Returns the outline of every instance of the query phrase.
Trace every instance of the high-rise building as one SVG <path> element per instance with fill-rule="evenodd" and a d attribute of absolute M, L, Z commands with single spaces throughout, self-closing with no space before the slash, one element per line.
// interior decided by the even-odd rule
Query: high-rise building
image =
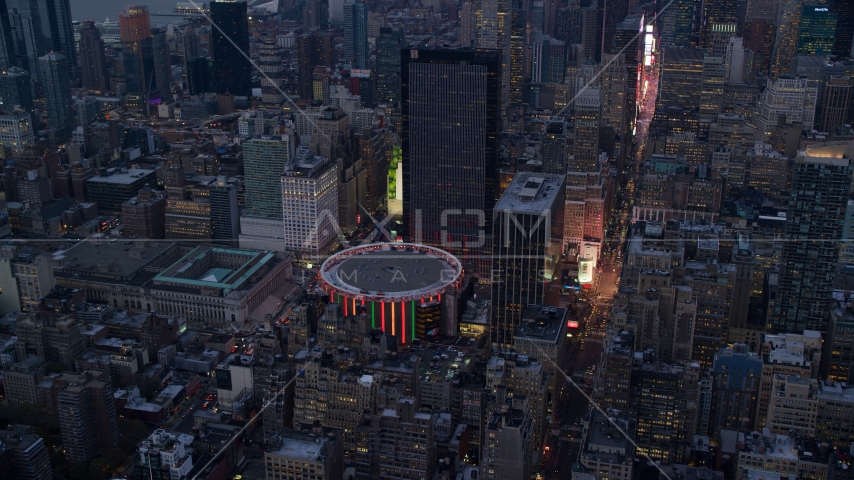
<path fill-rule="evenodd" d="M 167 201 L 164 195 L 154 192 L 150 187 L 146 186 L 137 192 L 137 196 L 127 201 L 122 204 L 123 235 L 128 238 L 157 239 L 165 238 L 165 212 Z"/>
<path fill-rule="evenodd" d="M 50 53 L 39 58 L 39 69 L 43 87 L 48 120 L 48 126 L 52 143 L 58 144 L 71 137 L 71 129 L 74 125 L 74 112 L 71 95 L 71 80 L 70 76 L 71 68 L 67 57 L 58 53 Z"/>
<path fill-rule="evenodd" d="M 693 0 L 674 0 L 666 9 L 662 8 L 659 13 L 660 30 L 661 34 L 660 45 L 665 48 L 674 47 L 691 47 L 694 11 L 698 4 Z"/>
<path fill-rule="evenodd" d="M 211 241 L 216 244 L 232 247 L 238 246 L 239 224 L 237 197 L 237 184 L 229 182 L 225 177 L 221 176 L 211 185 L 209 194 L 211 230 Z"/>
<path fill-rule="evenodd" d="M 200 52 L 201 48 L 198 36 L 194 28 L 191 25 L 186 27 L 182 35 L 182 39 L 184 55 L 184 72 L 186 89 L 193 95 L 197 95 L 209 91 L 211 82 L 211 70 L 209 67 L 210 60 L 201 56 Z"/>
<path fill-rule="evenodd" d="M 562 83 L 565 73 L 565 66 L 566 48 L 564 42 L 536 32 L 533 37 L 532 52 L 531 83 Z"/>
<path fill-rule="evenodd" d="M 529 57 L 529 25 L 527 19 L 527 11 L 515 7 L 512 12 L 512 23 L 510 45 L 510 73 L 509 100 L 511 104 L 518 104 L 523 102 L 527 77 Z M 536 57 L 536 63 L 533 67 L 537 72 L 537 80 L 532 83 L 562 83 L 564 73 L 565 45 L 560 40 L 552 39 L 537 31 L 540 41 L 533 44 L 534 52 L 533 57 Z M 559 68 L 560 70 L 557 82 L 545 81 L 542 76 L 544 71 L 550 81 L 553 77 L 552 73 Z M 561 58 L 551 63 L 553 58 L 552 53 L 556 53 L 562 49 Z M 550 41 L 555 43 L 554 52 L 549 47 Z"/>
<path fill-rule="evenodd" d="M 432 478 L 436 467 L 437 448 L 434 439 L 434 429 L 438 414 L 417 413 L 414 398 L 402 397 L 394 404 L 390 405 L 379 415 L 362 415 L 357 430 L 356 464 L 365 466 L 368 473 L 375 478 Z M 381 445 L 392 446 L 383 451 Z"/>
<path fill-rule="evenodd" d="M 302 13 L 303 21 L 302 26 L 307 31 L 318 28 L 325 28 L 327 25 L 329 17 L 329 7 L 328 3 L 320 0 L 306 0 Z"/>
<path fill-rule="evenodd" d="M 836 128 L 845 124 L 847 111 L 850 107 L 851 95 L 851 85 L 849 77 L 835 76 L 831 76 L 826 82 L 822 90 L 822 96 L 818 115 L 817 128 L 823 132 L 834 132 Z"/>
<path fill-rule="evenodd" d="M 716 354 L 712 370 L 713 374 L 713 394 L 709 427 L 711 433 L 718 433 L 722 428 L 735 429 L 741 431 L 752 431 L 755 423 L 755 416 L 763 363 L 761 358 L 755 353 L 746 351 L 745 345 L 737 344 L 732 348 L 725 348 Z"/>
<path fill-rule="evenodd" d="M 615 133 L 622 136 L 625 132 L 628 94 L 627 89 L 629 83 L 636 85 L 636 75 L 628 75 L 628 67 L 626 63 L 624 54 L 615 55 L 605 54 L 602 59 L 601 87 L 602 103 L 602 108 L 600 122 L 603 127 L 612 127 Z"/>
<path fill-rule="evenodd" d="M 154 86 L 159 94 L 160 98 L 166 101 L 171 101 L 171 97 L 172 69 L 170 57 L 170 48 L 167 42 L 166 30 L 162 28 L 157 28 L 152 30 L 152 56 L 153 64 Z"/>
<path fill-rule="evenodd" d="M 31 114 L 23 112 L 18 112 L 5 115 L 0 115 L 0 145 L 8 151 L 16 153 L 22 153 L 25 148 L 34 146 L 34 134 Z"/>
<path fill-rule="evenodd" d="M 249 33 L 247 9 L 246 1 L 224 0 L 210 2 L 210 12 L 211 22 L 218 27 L 211 29 L 211 48 L 214 65 L 214 72 L 216 93 L 230 93 L 234 95 L 250 95 L 251 85 L 251 65 L 249 59 Z"/>
<path fill-rule="evenodd" d="M 661 107 L 675 106 L 692 110 L 697 109 L 700 103 L 701 91 L 697 86 L 702 84 L 703 74 L 704 53 L 701 49 L 691 48 L 671 48 L 664 51 L 661 74 L 659 81 L 660 91 L 657 100 L 657 105 Z"/>
<path fill-rule="evenodd" d="M 557 174 L 540 174 L 518 173 L 495 206 L 495 217 L 492 231 L 494 240 L 492 261 L 493 283 L 493 314 L 491 332 L 493 345 L 512 347 L 514 334 L 519 325 L 523 311 L 529 304 L 543 304 L 557 261 L 556 255 L 562 243 L 564 198 L 564 176 Z"/>
<path fill-rule="evenodd" d="M 833 54 L 838 18 L 838 14 L 830 11 L 825 5 L 805 4 L 801 14 L 797 48 L 797 54 L 808 55 L 829 56 Z"/>
<path fill-rule="evenodd" d="M 264 453 L 266 469 L 266 478 L 273 480 L 330 480 L 340 478 L 344 469 L 343 460 L 343 443 L 341 437 L 342 430 L 305 425 L 306 429 L 281 430 L 275 434 L 269 442 L 270 446 Z"/>
<path fill-rule="evenodd" d="M 39 2 L 35 0 L 25 0 L 18 3 L 20 16 L 21 38 L 17 49 L 20 54 L 26 55 L 28 65 L 17 65 L 28 70 L 32 74 L 37 70 L 38 58 L 49 53 L 61 54 L 67 58 L 69 63 L 67 76 L 71 79 L 76 78 L 77 62 L 75 44 L 69 0 L 60 0 L 49 2 Z M 10 14 L 14 8 L 10 5 Z"/>
<path fill-rule="evenodd" d="M 254 138 L 243 143 L 244 162 L 246 191 L 245 197 L 246 215 L 282 219 L 282 206 L 280 178 L 287 164 L 294 158 L 295 146 L 288 135 L 280 137 L 268 137 Z"/>
<path fill-rule="evenodd" d="M 31 426 L 9 424 L 5 430 L 0 430 L 0 441 L 2 445 L 0 449 L 0 465 L 3 465 L 5 474 L 20 480 L 51 480 L 53 477 L 49 455 L 43 439 L 35 433 L 35 428 Z"/>
<path fill-rule="evenodd" d="M 715 119 L 712 117 L 723 112 L 724 94 L 724 85 L 726 78 L 726 66 L 723 55 L 704 54 L 703 67 L 699 111 L 700 119 L 702 123 L 708 124 Z"/>
<path fill-rule="evenodd" d="M 400 86 L 401 78 L 400 74 L 401 58 L 400 50 L 403 45 L 403 36 L 400 30 L 387 27 L 383 27 L 377 40 L 376 53 L 376 87 L 378 103 L 388 102 L 394 104 L 400 100 Z"/>
<path fill-rule="evenodd" d="M 52 380 L 59 388 L 57 395 L 57 409 L 64 448 L 68 459 L 77 462 L 90 461 L 104 451 L 117 446 L 119 441 L 118 423 L 111 382 L 108 375 L 103 372 L 87 370 L 79 373 L 67 372 Z"/>
<path fill-rule="evenodd" d="M 0 109 L 7 112 L 13 111 L 15 106 L 19 106 L 25 111 L 31 114 L 33 113 L 33 106 L 32 91 L 30 83 L 30 76 L 28 72 L 18 67 L 13 66 L 1 72 L 0 73 Z"/>
<path fill-rule="evenodd" d="M 104 44 L 99 31 L 95 26 L 94 21 L 84 21 L 80 33 L 80 77 L 83 88 L 90 90 L 101 92 L 105 92 L 109 90 L 109 79 L 107 71 L 107 63 L 104 52 Z"/>
<path fill-rule="evenodd" d="M 190 444 L 185 437 L 167 433 L 164 429 L 157 429 L 146 439 L 141 442 L 137 451 L 137 463 L 134 469 L 133 480 L 155 480 L 163 478 L 169 478 L 179 480 L 185 480 L 193 467 L 192 456 L 189 450 Z"/>
<path fill-rule="evenodd" d="M 483 431 L 486 441 L 482 442 L 480 470 L 478 477 L 486 479 L 508 480 L 518 478 L 530 478 L 532 449 L 534 449 L 533 438 L 534 421 L 530 414 L 528 399 L 521 395 L 517 397 L 509 397 L 499 403 L 494 411 L 487 412 L 486 421 Z"/>
<path fill-rule="evenodd" d="M 313 77 L 313 73 L 316 67 L 321 66 L 327 67 L 331 66 L 334 59 L 334 38 L 331 34 L 323 33 L 314 32 L 301 35 L 297 38 L 299 93 L 301 98 L 309 99 L 313 98 L 314 92 Z"/>
<path fill-rule="evenodd" d="M 778 16 L 777 29 L 771 61 L 770 74 L 771 78 L 776 78 L 785 73 L 789 72 L 792 59 L 796 54 L 798 47 L 800 32 L 800 24 L 804 0 L 781 0 L 782 5 Z"/>
<path fill-rule="evenodd" d="M 344 4 L 344 36 L 345 60 L 351 63 L 354 69 L 364 69 L 369 68 L 369 60 L 367 30 L 367 5 L 362 1 Z"/>
<path fill-rule="evenodd" d="M 703 27 L 702 32 L 701 45 L 705 48 L 711 47 L 712 41 L 712 33 L 715 29 L 725 25 L 736 25 L 738 22 L 738 2 L 735 0 L 721 0 L 712 2 L 708 1 L 702 3 L 702 9 Z"/>
<path fill-rule="evenodd" d="M 843 221 L 847 206 L 847 193 L 850 188 L 852 173 L 849 154 L 845 144 L 809 148 L 799 153 L 796 160 L 785 230 L 780 276 L 777 286 L 776 302 L 769 320 L 769 329 L 776 332 L 796 333 L 807 329 L 826 332 L 830 316 L 834 277 L 838 260 L 838 249 L 835 241 L 829 242 L 824 239 L 842 239 Z"/>
<path fill-rule="evenodd" d="M 542 138 L 541 158 L 542 162 L 542 173 L 565 174 L 567 170 L 567 161 L 568 157 L 567 146 L 567 126 L 564 117 L 553 117 L 547 120 L 545 127 L 545 132 Z"/>
<path fill-rule="evenodd" d="M 151 37 L 150 18 L 147 6 L 129 5 L 126 12 L 120 13 L 119 18 L 122 46 L 122 62 L 124 69 L 125 84 L 127 93 L 136 97 L 147 106 L 148 95 L 156 89 L 153 42 Z"/>
<path fill-rule="evenodd" d="M 767 142 L 771 137 L 773 130 L 782 120 L 787 124 L 800 123 L 803 130 L 811 131 L 814 125 L 816 102 L 816 85 L 805 77 L 798 78 L 782 77 L 768 82 L 766 89 L 762 94 L 759 104 L 759 110 L 755 120 L 757 134 L 757 138 Z"/>
<path fill-rule="evenodd" d="M 839 58 L 843 58 L 851 56 L 851 51 L 854 46 L 854 15 L 854 4 L 846 0 L 831 0 L 829 3 L 830 10 L 838 15 L 837 27 L 835 35 L 833 54 Z"/>
<path fill-rule="evenodd" d="M 476 37 L 475 33 L 476 23 L 476 7 L 474 1 L 469 0 L 463 2 L 459 8 L 460 26 L 458 38 L 459 47 L 469 47 L 473 46 Z"/>
<path fill-rule="evenodd" d="M 401 59 L 403 186 L 403 210 L 405 234 L 409 239 L 452 249 L 484 246 L 484 231 L 489 231 L 493 208 L 497 198 L 500 73 L 501 58 L 498 51 L 485 49 L 449 49 L 419 48 L 402 51 Z"/>
<path fill-rule="evenodd" d="M 586 173 L 598 171 L 599 159 L 599 137 L 601 105 L 601 89 L 597 87 L 589 87 L 577 94 L 573 119 L 575 126 L 575 139 L 573 146 L 572 156 L 569 160 L 568 172 L 575 173 Z"/>
<path fill-rule="evenodd" d="M 287 164 L 281 177 L 281 186 L 282 206 L 281 210 L 284 214 L 284 240 L 287 249 L 314 255 L 328 253 L 338 235 L 339 201 L 338 186 L 339 182 L 337 165 L 326 158 L 309 152 Z"/>
<path fill-rule="evenodd" d="M 259 68 L 264 74 L 261 79 L 262 98 L 262 102 L 268 105 L 280 105 L 285 99 L 282 93 L 286 73 L 282 61 L 282 49 L 275 42 L 273 38 L 265 37 L 259 48 L 258 59 L 258 64 Z"/>
<path fill-rule="evenodd" d="M 120 37 L 122 42 L 135 42 L 151 37 L 150 16 L 147 5 L 129 5 L 126 11 L 119 14 L 119 21 Z"/>
<path fill-rule="evenodd" d="M 17 65 L 18 61 L 15 39 L 17 32 L 13 32 L 10 20 L 7 6 L 7 2 L 4 0 L 0 4 L 0 8 L 3 13 L 0 17 L 0 70 L 4 70 L 13 66 Z"/>

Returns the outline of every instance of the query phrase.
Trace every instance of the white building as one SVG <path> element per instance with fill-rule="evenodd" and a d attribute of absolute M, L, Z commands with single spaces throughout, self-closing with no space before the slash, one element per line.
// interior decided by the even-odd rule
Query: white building
<path fill-rule="evenodd" d="M 784 116 L 787 123 L 801 122 L 804 130 L 808 132 L 812 130 L 814 122 L 817 92 L 815 86 L 811 86 L 807 77 L 798 78 L 782 77 L 769 82 L 761 98 L 759 108 L 759 114 L 756 120 L 757 134 L 757 139 L 766 142 L 770 139 L 772 129 L 777 125 L 780 118 Z"/>
<path fill-rule="evenodd" d="M 332 247 L 340 230 L 338 223 L 338 169 L 336 164 L 321 156 L 308 153 L 303 155 L 287 166 L 281 178 L 284 221 L 284 238 L 286 249 L 311 254 L 325 253 Z"/>
<path fill-rule="evenodd" d="M 150 478 L 163 478 L 167 472 L 171 480 L 181 480 L 185 479 L 193 467 L 192 458 L 187 449 L 192 445 L 193 436 L 184 434 L 178 436 L 168 433 L 162 429 L 158 429 L 147 439 L 141 442 L 138 448 L 139 456 L 139 462 L 137 468 L 150 472 Z"/>
<path fill-rule="evenodd" d="M 26 147 L 32 147 L 34 144 L 34 135 L 30 113 L 21 112 L 4 115 L 0 115 L 0 146 L 10 149 L 14 152 L 20 152 Z"/>

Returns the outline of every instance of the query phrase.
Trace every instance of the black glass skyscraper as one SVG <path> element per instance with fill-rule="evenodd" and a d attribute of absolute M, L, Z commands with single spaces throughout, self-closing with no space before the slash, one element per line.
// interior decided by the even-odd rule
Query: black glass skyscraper
<path fill-rule="evenodd" d="M 211 19 L 216 26 L 212 27 L 211 31 L 216 93 L 230 93 L 236 95 L 249 95 L 251 91 L 251 65 L 248 58 L 249 48 L 249 38 L 247 8 L 246 2 L 234 1 L 214 1 L 210 3 Z"/>
<path fill-rule="evenodd" d="M 65 56 L 68 61 L 72 80 L 76 77 L 77 61 L 69 0 L 21 0 L 18 4 L 22 25 L 24 46 L 26 50 L 30 71 L 33 72 L 38 64 L 38 58 L 50 52 L 59 53 Z"/>
<path fill-rule="evenodd" d="M 48 118 L 48 129 L 52 143 L 56 144 L 68 139 L 74 124 L 74 110 L 72 106 L 70 71 L 70 62 L 64 55 L 57 53 L 50 53 L 39 58 L 39 67 L 44 93 L 46 110 Z"/>
<path fill-rule="evenodd" d="M 400 67 L 401 63 L 400 50 L 403 44 L 402 32 L 396 28 L 382 27 L 377 41 L 376 52 L 376 81 L 377 101 L 381 103 L 385 102 L 394 104 L 400 100 Z"/>
<path fill-rule="evenodd" d="M 498 167 L 499 104 L 501 51 L 488 49 L 422 48 L 413 49 L 404 48 L 401 52 L 403 206 L 404 226 L 408 238 L 413 241 L 443 246 L 453 251 L 483 242 L 483 231 L 489 231 L 496 198 Z"/>

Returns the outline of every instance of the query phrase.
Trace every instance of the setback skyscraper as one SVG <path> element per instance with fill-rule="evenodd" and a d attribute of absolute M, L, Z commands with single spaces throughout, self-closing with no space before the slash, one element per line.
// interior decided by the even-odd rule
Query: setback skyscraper
<path fill-rule="evenodd" d="M 837 242 L 841 238 L 852 174 L 847 143 L 809 148 L 797 154 L 785 229 L 779 281 L 768 329 L 775 332 L 797 333 L 807 329 L 826 332 L 831 308 L 833 284 L 838 258 Z"/>
<path fill-rule="evenodd" d="M 248 58 L 249 50 L 248 40 L 249 36 L 247 6 L 246 2 L 238 1 L 211 1 L 210 6 L 211 22 L 217 26 L 211 30 L 215 83 L 216 93 L 230 93 L 234 95 L 249 95 L 251 91 L 251 65 Z"/>
<path fill-rule="evenodd" d="M 559 255 L 562 240 L 564 209 L 564 175 L 518 173 L 496 205 L 492 232 L 494 241 L 492 266 L 493 278 L 492 289 L 493 313 L 491 329 L 492 343 L 502 348 L 513 345 L 513 336 L 519 325 L 523 310 L 530 304 L 543 304 Z"/>
<path fill-rule="evenodd" d="M 109 79 L 107 71 L 107 64 L 104 52 L 104 44 L 99 31 L 95 26 L 94 21 L 84 21 L 80 33 L 80 76 L 82 85 L 84 89 L 102 92 L 109 91 Z"/>
<path fill-rule="evenodd" d="M 404 226 L 407 238 L 413 241 L 443 246 L 459 253 L 461 248 L 484 248 L 484 231 L 488 231 L 496 198 L 498 170 L 499 94 L 501 52 L 493 49 L 462 49 L 412 48 L 401 52 L 403 206 Z"/>

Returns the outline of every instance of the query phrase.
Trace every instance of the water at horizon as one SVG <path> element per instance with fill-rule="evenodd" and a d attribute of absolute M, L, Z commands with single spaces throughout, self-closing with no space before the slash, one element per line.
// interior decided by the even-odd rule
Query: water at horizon
<path fill-rule="evenodd" d="M 70 0 L 72 19 L 81 21 L 86 20 L 93 20 L 97 22 L 101 22 L 109 18 L 110 21 L 117 21 L 119 13 L 125 10 L 125 5 L 130 4 L 136 4 L 147 5 L 151 14 L 162 13 L 173 13 L 176 3 L 180 0 L 147 0 L 136 2 L 131 0 L 119 1 L 119 2 L 107 0 Z M 193 0 L 200 4 L 202 0 Z"/>

